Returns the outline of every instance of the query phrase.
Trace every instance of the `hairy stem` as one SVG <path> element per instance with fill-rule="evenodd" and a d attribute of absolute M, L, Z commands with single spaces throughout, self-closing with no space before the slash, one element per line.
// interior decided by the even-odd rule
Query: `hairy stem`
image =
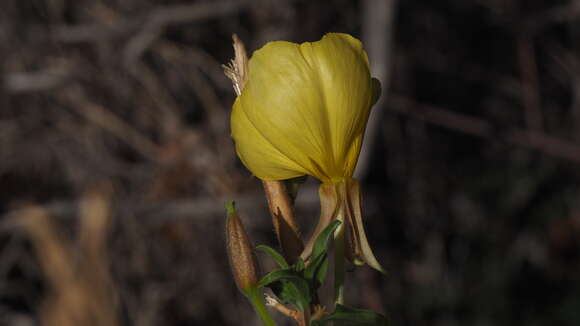
<path fill-rule="evenodd" d="M 265 326 L 277 326 L 275 322 L 270 315 L 265 305 L 261 291 L 256 287 L 247 293 L 248 298 L 253 306 L 260 319 Z"/>

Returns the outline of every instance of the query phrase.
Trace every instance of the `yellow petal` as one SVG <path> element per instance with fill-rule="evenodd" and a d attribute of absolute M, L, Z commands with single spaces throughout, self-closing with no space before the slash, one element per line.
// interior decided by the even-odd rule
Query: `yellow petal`
<path fill-rule="evenodd" d="M 326 34 L 320 42 L 308 43 L 302 43 L 301 48 L 307 61 L 316 68 L 322 90 L 325 97 L 325 103 L 333 154 L 335 162 L 343 162 L 341 174 L 345 176 L 351 176 L 355 168 L 362 143 L 362 139 L 372 104 L 373 90 L 369 69 L 368 59 L 360 41 L 347 34 Z"/>
<path fill-rule="evenodd" d="M 287 179 L 303 175 L 307 173 L 302 167 L 287 157 L 268 141 L 248 119 L 245 113 L 240 107 L 238 98 L 235 103 L 232 112 L 231 123 L 232 135 L 235 135 L 236 149 L 238 155 L 246 167 L 250 169 L 254 175 L 263 180 L 270 180 Z"/>
<path fill-rule="evenodd" d="M 368 60 L 360 42 L 347 34 L 327 34 L 321 41 L 301 44 L 279 41 L 269 43 L 254 53 L 250 60 L 248 80 L 240 96 L 236 101 L 232 115 L 232 135 L 235 140 L 238 153 L 245 165 L 258 177 L 267 180 L 278 180 L 309 174 L 325 182 L 351 176 L 357 161 L 374 93 L 368 67 Z"/>

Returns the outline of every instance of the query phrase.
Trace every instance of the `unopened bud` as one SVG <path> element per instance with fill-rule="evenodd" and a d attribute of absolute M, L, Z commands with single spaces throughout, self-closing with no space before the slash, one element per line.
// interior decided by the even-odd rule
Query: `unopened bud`
<path fill-rule="evenodd" d="M 226 203 L 227 213 L 226 229 L 227 249 L 230 264 L 236 285 L 246 296 L 251 290 L 255 288 L 258 282 L 258 268 L 256 259 L 253 250 L 253 246 L 234 207 L 234 202 L 230 202 Z"/>

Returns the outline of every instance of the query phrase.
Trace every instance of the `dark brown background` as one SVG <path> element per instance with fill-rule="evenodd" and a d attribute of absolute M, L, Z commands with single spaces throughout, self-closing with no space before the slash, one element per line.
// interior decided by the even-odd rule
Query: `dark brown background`
<path fill-rule="evenodd" d="M 580 321 L 579 243 L 580 219 L 578 172 L 580 160 L 580 8 L 575 1 L 505 0 L 328 1 L 34 0 L 3 0 L 0 4 L 0 325 L 102 325 L 117 320 L 119 325 L 258 325 L 251 308 L 233 286 L 224 249 L 224 201 L 235 198 L 254 242 L 276 245 L 260 186 L 236 158 L 229 134 L 229 109 L 235 96 L 219 65 L 232 57 L 230 34 L 237 33 L 251 51 L 270 40 L 313 41 L 330 31 L 350 33 L 366 42 L 375 75 L 383 80 L 383 97 L 371 121 L 368 152 L 359 165 L 370 241 L 390 275 L 383 277 L 366 268 L 349 273 L 348 303 L 385 312 L 395 325 L 577 325 Z M 297 200 L 305 235 L 317 218 L 316 183 L 310 182 Z M 108 221 L 108 227 L 100 230 L 98 221 Z M 272 263 L 264 260 L 265 271 Z M 99 213 L 103 205 L 112 207 Z"/>

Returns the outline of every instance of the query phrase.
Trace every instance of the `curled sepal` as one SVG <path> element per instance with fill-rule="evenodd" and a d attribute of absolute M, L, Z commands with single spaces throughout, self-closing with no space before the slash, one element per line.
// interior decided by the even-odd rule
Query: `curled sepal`
<path fill-rule="evenodd" d="M 339 198 L 336 187 L 332 184 L 326 184 L 322 183 L 319 188 L 319 193 L 321 209 L 319 220 L 312 235 L 306 244 L 301 256 L 305 260 L 311 256 L 315 243 L 319 236 L 328 226 L 335 219 L 338 212 L 339 204 L 338 200 Z"/>
<path fill-rule="evenodd" d="M 345 220 L 348 221 L 349 227 L 347 227 L 349 239 L 349 256 L 352 257 L 354 263 L 358 265 L 366 264 L 380 272 L 385 274 L 385 271 L 377 260 L 369 244 L 364 227 L 364 224 L 362 219 L 361 196 L 359 183 L 355 179 L 350 179 L 345 181 L 344 185 L 346 190 L 343 203 L 345 211 Z"/>
<path fill-rule="evenodd" d="M 227 251 L 231 268 L 235 282 L 239 289 L 247 296 L 257 287 L 259 276 L 257 263 L 251 242 L 235 209 L 234 202 L 228 202 L 226 205 L 227 210 L 226 229 Z"/>
<path fill-rule="evenodd" d="M 386 273 L 377 260 L 368 242 L 362 218 L 360 186 L 356 180 L 349 178 L 335 183 L 325 183 L 321 184 L 319 190 L 321 209 L 321 213 L 319 221 L 312 236 L 306 245 L 301 257 L 306 259 L 312 255 L 315 240 L 326 227 L 334 220 L 340 219 L 345 221 L 346 241 L 347 250 L 346 253 L 347 258 L 357 265 L 361 265 L 366 264 L 382 273 Z"/>

